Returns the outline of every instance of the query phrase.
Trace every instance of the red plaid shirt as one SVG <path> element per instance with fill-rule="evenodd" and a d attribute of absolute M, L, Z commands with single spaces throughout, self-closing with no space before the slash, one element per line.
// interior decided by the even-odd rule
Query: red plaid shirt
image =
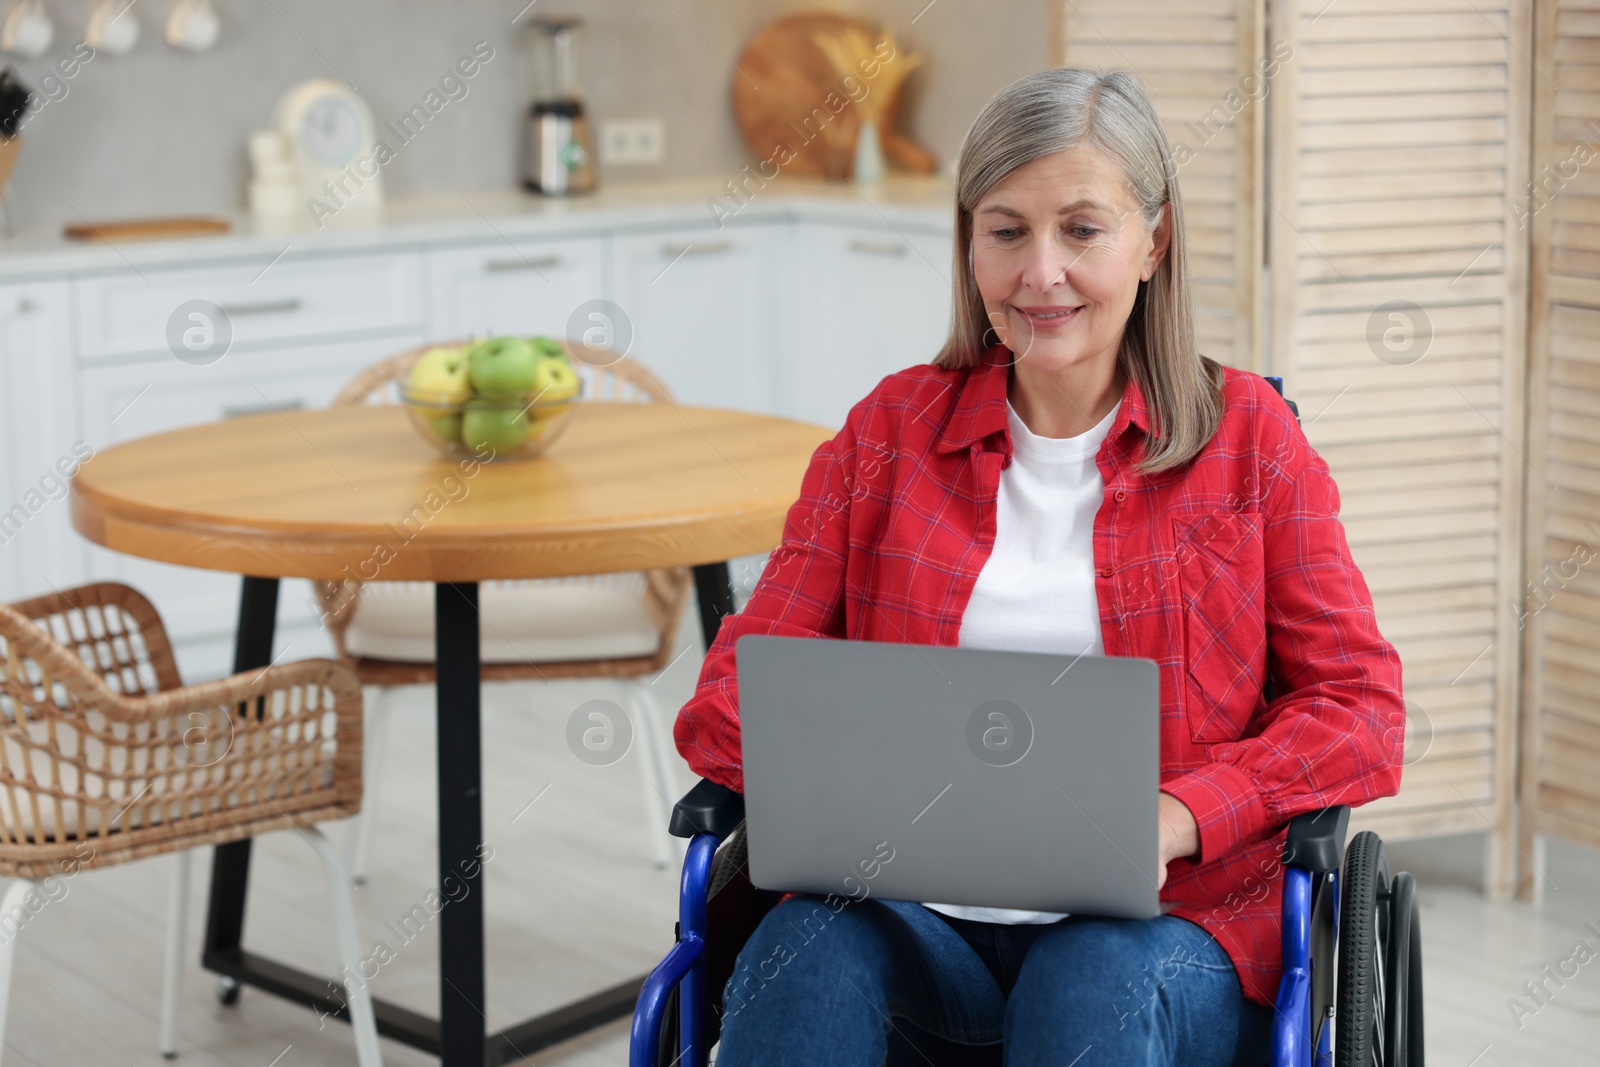
<path fill-rule="evenodd" d="M 1161 666 L 1160 788 L 1184 801 L 1199 825 L 1200 852 L 1171 863 L 1160 897 L 1181 903 L 1173 913 L 1205 927 L 1231 957 L 1247 998 L 1271 1005 L 1281 969 L 1281 850 L 1287 819 L 1330 804 L 1355 805 L 1398 792 L 1405 716 L 1399 655 L 1378 631 L 1368 589 L 1348 550 L 1335 482 L 1284 402 L 1262 376 L 1225 367 L 1224 411 L 1218 432 L 1189 465 L 1149 477 L 1133 469 L 1149 427 L 1143 393 L 1130 376 L 1119 412 L 1096 457 L 1106 490 L 1093 527 L 1096 589 L 1106 655 L 1150 658 Z M 839 434 L 816 449 L 775 551 L 742 612 L 725 617 L 674 731 L 678 749 L 697 774 L 743 792 L 734 642 L 746 633 L 956 645 L 965 605 L 995 540 L 998 481 L 1013 452 L 1005 414 L 1010 352 L 997 345 L 969 372 L 919 365 L 891 375 L 852 408 Z M 1269 705 L 1263 698 L 1269 653 L 1282 691 Z"/>

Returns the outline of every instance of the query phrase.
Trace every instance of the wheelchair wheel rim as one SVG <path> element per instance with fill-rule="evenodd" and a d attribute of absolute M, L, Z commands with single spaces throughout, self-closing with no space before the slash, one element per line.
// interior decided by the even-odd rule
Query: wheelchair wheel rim
<path fill-rule="evenodd" d="M 1375 896 L 1373 920 L 1377 931 L 1376 949 L 1371 955 L 1373 973 L 1372 1046 L 1372 1067 L 1389 1067 L 1388 1035 L 1386 1021 L 1389 1016 L 1388 963 L 1390 948 L 1392 923 L 1389 905 L 1389 892 L 1386 884 Z"/>

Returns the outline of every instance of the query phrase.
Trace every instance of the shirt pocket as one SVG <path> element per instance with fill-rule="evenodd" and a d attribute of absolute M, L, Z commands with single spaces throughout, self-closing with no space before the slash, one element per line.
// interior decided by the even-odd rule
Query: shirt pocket
<path fill-rule="evenodd" d="M 1194 742 L 1212 743 L 1239 740 L 1263 692 L 1266 656 L 1262 522 L 1258 512 L 1221 509 L 1173 517 L 1175 557 L 1188 688 L 1185 715 Z"/>

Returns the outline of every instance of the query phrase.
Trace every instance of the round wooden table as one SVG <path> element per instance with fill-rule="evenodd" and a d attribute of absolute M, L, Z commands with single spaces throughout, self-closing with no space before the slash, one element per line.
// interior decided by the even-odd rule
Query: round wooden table
<path fill-rule="evenodd" d="M 732 606 L 726 560 L 775 548 L 812 452 L 832 434 L 824 427 L 749 413 L 654 403 L 580 403 L 563 434 L 541 458 L 493 463 L 443 457 L 416 433 L 402 408 L 387 406 L 268 413 L 174 431 L 107 448 L 85 463 L 72 483 L 71 514 L 76 529 L 95 544 L 134 556 L 243 575 L 234 670 L 249 670 L 270 663 L 279 578 L 425 580 L 435 582 L 440 882 L 471 869 L 482 834 L 478 584 L 483 580 L 547 577 L 686 565 L 694 567 L 706 645 Z M 375 1004 L 380 1032 L 437 1054 L 448 1067 L 480 1067 L 525 1055 L 631 1011 L 642 976 L 492 1036 L 486 1035 L 482 873 L 440 917 L 441 1012 L 437 1021 L 380 1000 Z M 216 850 L 203 964 L 229 978 L 332 1012 L 341 1009 L 337 984 L 244 950 L 242 938 L 250 848 L 248 841 Z"/>

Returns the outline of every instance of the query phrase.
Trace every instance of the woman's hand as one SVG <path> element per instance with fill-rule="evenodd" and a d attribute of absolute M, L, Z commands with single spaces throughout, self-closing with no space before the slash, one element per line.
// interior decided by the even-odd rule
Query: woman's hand
<path fill-rule="evenodd" d="M 1198 827 L 1194 816 L 1184 803 L 1170 793 L 1160 792 L 1158 807 L 1158 844 L 1159 860 L 1158 889 L 1164 886 L 1167 876 L 1167 865 L 1171 860 L 1192 855 L 1199 851 Z"/>

